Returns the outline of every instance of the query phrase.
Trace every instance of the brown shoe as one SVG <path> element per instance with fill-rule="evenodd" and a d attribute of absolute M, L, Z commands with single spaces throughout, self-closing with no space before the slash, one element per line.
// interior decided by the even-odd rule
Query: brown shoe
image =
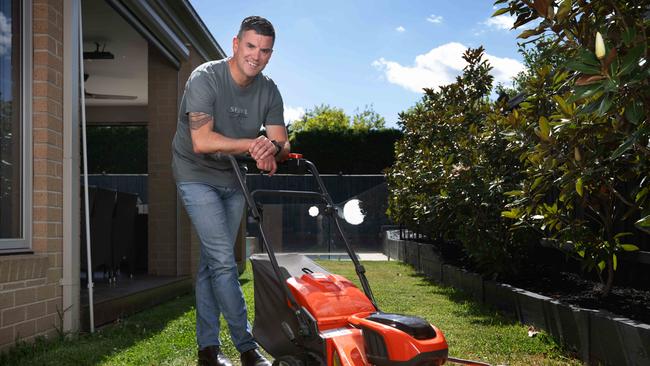
<path fill-rule="evenodd" d="M 240 357 L 242 366 L 271 366 L 271 363 L 256 349 L 251 349 L 251 350 L 243 352 Z"/>
<path fill-rule="evenodd" d="M 231 362 L 221 351 L 219 346 L 208 346 L 198 351 L 198 366 L 232 366 Z"/>

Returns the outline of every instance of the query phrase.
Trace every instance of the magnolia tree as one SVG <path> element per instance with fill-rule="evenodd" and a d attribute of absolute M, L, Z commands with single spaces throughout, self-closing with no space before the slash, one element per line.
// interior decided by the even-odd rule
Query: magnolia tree
<path fill-rule="evenodd" d="M 404 130 L 404 136 L 396 145 L 396 162 L 388 172 L 387 179 L 391 194 L 389 200 L 389 213 L 392 219 L 432 238 L 459 244 L 464 252 L 483 273 L 491 275 L 510 274 L 517 272 L 529 240 L 520 240 L 524 231 L 509 231 L 510 221 L 499 216 L 508 200 L 504 192 L 513 191 L 521 180 L 520 164 L 516 157 L 506 151 L 507 141 L 502 134 L 504 130 L 500 124 L 501 111 L 494 109 L 489 97 L 492 85 L 491 67 L 484 58 L 483 48 L 467 50 L 463 56 L 467 66 L 453 84 L 442 86 L 439 90 L 425 89 L 425 96 L 414 108 L 400 115 L 400 124 Z"/>
<path fill-rule="evenodd" d="M 514 199 L 502 215 L 516 221 L 516 226 L 535 227 L 563 247 L 573 251 L 587 268 L 597 271 L 603 284 L 602 292 L 605 296 L 611 290 L 620 252 L 637 250 L 634 240 L 646 240 L 649 226 L 650 155 L 648 115 L 650 111 L 650 69 L 648 65 L 648 31 L 650 12 L 650 0 L 581 1 L 577 0 L 499 0 L 494 3 L 500 7 L 494 15 L 508 14 L 517 17 L 513 27 L 524 29 L 518 36 L 530 45 L 541 45 L 551 51 L 562 55 L 566 61 L 558 65 L 547 65 L 532 71 L 522 86 L 527 96 L 526 100 L 504 118 L 503 122 L 508 128 L 509 148 L 525 166 L 526 177 L 520 188 L 507 193 Z"/>
<path fill-rule="evenodd" d="M 399 116 L 404 135 L 396 146 L 396 160 L 387 177 L 391 192 L 388 211 L 394 220 L 429 236 L 460 244 L 469 258 L 486 273 L 514 273 L 526 252 L 526 243 L 536 243 L 540 237 L 569 251 L 579 259 L 585 268 L 601 275 L 603 295 L 610 293 L 620 252 L 637 250 L 640 242 L 647 241 L 650 224 L 650 156 L 648 116 L 650 95 L 648 53 L 649 0 L 634 1 L 526 0 L 498 0 L 495 16 L 508 13 L 516 19 L 513 27 L 521 29 L 527 71 L 516 79 L 515 90 L 501 89 L 503 97 L 496 101 L 490 101 L 491 86 L 490 67 L 483 59 L 483 49 L 468 50 L 463 57 L 468 64 L 456 81 L 435 91 L 426 88 L 423 100 Z"/>

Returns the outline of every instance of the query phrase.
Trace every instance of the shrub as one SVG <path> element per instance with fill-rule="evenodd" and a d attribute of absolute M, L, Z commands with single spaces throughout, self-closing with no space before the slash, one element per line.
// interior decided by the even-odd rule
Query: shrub
<path fill-rule="evenodd" d="M 436 91 L 426 88 L 424 98 L 412 109 L 400 115 L 400 124 L 404 130 L 404 136 L 396 146 L 396 162 L 388 172 L 388 182 L 391 193 L 388 212 L 394 221 L 403 223 L 432 238 L 460 242 L 469 258 L 486 274 L 511 274 L 518 271 L 527 241 L 515 237 L 525 231 L 515 232 L 509 230 L 509 223 L 499 215 L 507 203 L 503 192 L 512 191 L 520 181 L 519 162 L 513 155 L 506 152 L 507 140 L 503 139 L 499 113 L 493 108 L 489 98 L 493 78 L 489 74 L 491 67 L 483 58 L 483 48 L 467 50 L 463 57 L 469 63 L 455 82 Z"/>
<path fill-rule="evenodd" d="M 313 161 L 318 168 L 320 173 L 338 174 L 339 172 L 345 174 L 381 174 L 383 170 L 392 165 L 394 160 L 394 144 L 401 135 L 401 131 L 394 129 L 370 130 L 360 130 L 349 128 L 336 131 L 328 130 L 313 130 L 294 132 L 291 144 L 292 151 L 302 153 L 306 159 Z"/>
<path fill-rule="evenodd" d="M 648 65 L 648 30 L 650 14 L 650 1 L 613 0 L 607 1 L 498 0 L 494 3 L 502 6 L 494 15 L 508 13 L 516 18 L 515 29 L 527 25 L 519 36 L 530 48 L 524 54 L 528 70 L 515 80 L 517 91 L 500 87 L 503 96 L 494 104 L 487 99 L 492 81 L 488 74 L 489 66 L 482 59 L 482 49 L 470 50 L 464 55 L 468 65 L 453 84 L 443 87 L 437 92 L 426 90 L 422 101 L 400 116 L 405 135 L 396 147 L 396 162 L 389 172 L 390 199 L 388 212 L 394 220 L 435 238 L 459 241 L 468 255 L 485 272 L 508 273 L 526 251 L 518 236 L 531 237 L 530 229 L 570 251 L 581 260 L 583 268 L 596 271 L 601 277 L 604 296 L 611 290 L 620 252 L 638 249 L 637 243 L 647 240 L 650 229 L 650 162 L 649 128 L 647 120 L 650 96 L 650 69 Z M 517 103 L 506 100 L 518 91 L 523 91 Z"/>
<path fill-rule="evenodd" d="M 595 270 L 602 277 L 604 296 L 610 291 L 618 261 L 617 253 L 638 248 L 628 243 L 633 233 L 625 224 L 636 220 L 642 230 L 648 223 L 649 158 L 648 133 L 650 129 L 647 121 L 650 93 L 647 42 L 649 1 L 630 1 L 620 0 L 587 2 L 566 0 L 559 3 L 549 0 L 498 0 L 495 4 L 507 4 L 496 15 L 508 12 L 517 18 L 515 29 L 536 20 L 540 23 L 534 28 L 524 30 L 519 37 L 533 43 L 549 43 L 549 47 L 566 59 L 564 63 L 538 68 L 523 84 L 529 99 L 506 118 L 510 128 L 510 150 L 518 155 L 525 166 L 526 177 L 520 189 L 510 193 L 515 199 L 503 215 L 517 220 L 517 224 L 535 227 L 564 246 L 568 244 L 581 259 L 585 268 Z"/>

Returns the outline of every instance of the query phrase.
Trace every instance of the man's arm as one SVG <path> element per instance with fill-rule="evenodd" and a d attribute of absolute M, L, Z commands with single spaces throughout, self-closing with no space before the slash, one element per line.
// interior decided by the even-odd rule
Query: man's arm
<path fill-rule="evenodd" d="M 288 138 L 286 127 L 283 125 L 266 125 L 266 131 L 268 139 L 276 141 L 282 148 L 280 152 L 276 157 L 276 161 L 283 161 L 287 159 L 290 152 L 290 144 Z"/>
<path fill-rule="evenodd" d="M 210 114 L 199 112 L 189 112 L 189 121 L 191 137 L 194 152 L 198 154 L 210 154 L 219 152 L 229 154 L 241 154 L 247 152 L 253 141 L 252 139 L 237 139 L 229 138 L 213 131 L 214 120 Z"/>
<path fill-rule="evenodd" d="M 214 120 L 212 116 L 208 114 L 200 112 L 189 112 L 189 120 L 193 150 L 196 154 L 210 154 L 219 152 L 229 154 L 241 154 L 249 152 L 255 160 L 262 160 L 273 156 L 277 149 L 270 140 L 263 136 L 253 139 L 238 139 L 230 138 L 213 131 Z"/>
<path fill-rule="evenodd" d="M 284 125 L 266 125 L 266 133 L 267 137 L 263 136 L 258 137 L 251 145 L 250 151 L 252 156 L 258 153 L 258 149 L 262 149 L 262 146 L 266 146 L 266 143 L 270 143 L 272 147 L 272 151 L 268 155 L 264 154 L 262 158 L 256 159 L 257 163 L 257 168 L 263 171 L 267 171 L 269 175 L 273 175 L 277 169 L 277 162 L 285 160 L 288 156 L 290 149 L 286 129 Z M 277 149 L 271 140 L 275 140 L 282 148 L 279 154 L 276 155 Z"/>

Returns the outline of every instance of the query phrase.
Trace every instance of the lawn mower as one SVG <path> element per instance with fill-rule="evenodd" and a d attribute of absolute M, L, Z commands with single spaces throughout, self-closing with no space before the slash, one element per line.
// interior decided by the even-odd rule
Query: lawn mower
<path fill-rule="evenodd" d="M 334 204 L 314 164 L 298 154 L 290 154 L 289 158 L 281 164 L 282 168 L 293 174 L 312 173 L 319 191 L 261 190 L 249 191 L 239 165 L 250 158 L 229 156 L 253 218 L 258 225 L 262 244 L 266 253 L 255 254 L 250 257 L 254 279 L 255 316 L 253 334 L 260 346 L 274 358 L 274 366 L 440 366 L 448 361 L 468 365 L 489 365 L 485 363 L 449 357 L 447 343 L 443 334 L 440 330 L 420 317 L 381 312 L 376 302 L 365 274 L 365 270 L 343 232 Z M 355 268 L 362 290 L 342 276 L 331 273 L 302 254 L 290 253 L 275 253 L 262 224 L 261 205 L 259 201 L 262 196 L 303 198 L 317 200 L 326 207 L 324 214 L 330 217 L 343 241 L 346 250 Z"/>

